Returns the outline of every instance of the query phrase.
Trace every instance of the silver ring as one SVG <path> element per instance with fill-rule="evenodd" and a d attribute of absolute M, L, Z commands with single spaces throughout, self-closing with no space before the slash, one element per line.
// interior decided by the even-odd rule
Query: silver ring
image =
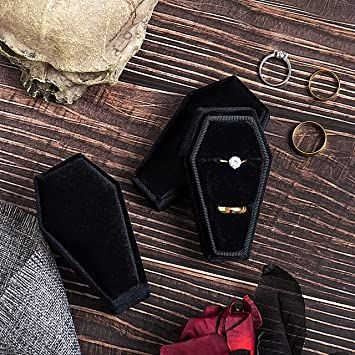
<path fill-rule="evenodd" d="M 292 70 L 291 65 L 288 59 L 288 53 L 285 52 L 280 50 L 275 50 L 274 52 L 270 54 L 265 57 L 264 58 L 260 64 L 259 69 L 259 75 L 262 81 L 266 84 L 270 86 L 277 87 L 287 83 L 291 76 Z M 276 58 L 281 60 L 285 62 L 287 66 L 288 70 L 287 77 L 282 81 L 278 83 L 273 83 L 266 81 L 262 73 L 262 69 L 265 63 L 272 58 Z"/>
<path fill-rule="evenodd" d="M 242 160 L 240 157 L 236 156 L 232 156 L 229 160 L 219 159 L 219 162 L 224 163 L 228 163 L 231 168 L 235 170 L 239 168 L 242 164 L 247 162 L 247 159 Z"/>

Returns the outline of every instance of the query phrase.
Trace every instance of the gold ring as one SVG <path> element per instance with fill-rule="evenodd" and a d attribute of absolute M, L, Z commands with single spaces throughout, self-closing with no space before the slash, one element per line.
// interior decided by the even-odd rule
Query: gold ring
<path fill-rule="evenodd" d="M 323 151 L 325 148 L 327 144 L 327 135 L 326 131 L 323 127 L 323 126 L 316 122 L 312 121 L 306 121 L 299 123 L 294 129 L 292 135 L 292 141 L 293 145 L 298 152 L 303 155 L 308 156 L 314 155 L 319 153 Z M 314 126 L 318 128 L 322 131 L 323 135 L 323 142 L 321 146 L 321 147 L 314 151 L 304 151 L 300 149 L 297 145 L 295 141 L 295 138 L 297 133 L 301 127 L 308 126 Z"/>
<path fill-rule="evenodd" d="M 321 101 L 325 101 L 335 99 L 338 95 L 340 91 L 340 87 L 341 85 L 339 77 L 332 71 L 327 69 L 319 69 L 311 75 L 311 76 L 308 83 L 308 88 L 311 95 L 314 98 Z M 337 84 L 336 91 L 331 95 L 327 97 L 323 97 L 318 95 L 313 91 L 312 87 L 312 83 L 317 75 L 321 74 L 322 72 L 331 76 L 336 80 Z"/>
<path fill-rule="evenodd" d="M 247 211 L 247 207 L 246 206 L 238 207 L 230 207 L 218 206 L 218 211 L 224 214 L 243 214 Z"/>

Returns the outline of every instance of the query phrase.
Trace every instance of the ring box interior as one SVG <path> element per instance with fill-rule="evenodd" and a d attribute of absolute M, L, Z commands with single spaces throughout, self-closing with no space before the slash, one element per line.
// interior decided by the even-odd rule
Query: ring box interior
<path fill-rule="evenodd" d="M 190 147 L 186 150 L 185 165 L 194 208 L 194 212 L 202 249 L 205 255 L 210 261 L 226 259 L 237 260 L 243 260 L 249 257 L 256 226 L 271 165 L 272 156 L 257 116 L 253 110 L 220 109 L 202 108 L 196 113 L 196 120 L 199 124 L 191 141 Z M 218 211 L 218 206 L 229 207 L 246 207 L 246 212 L 241 214 L 225 214 Z M 234 170 L 229 164 L 228 161 L 233 155 L 247 161 Z"/>
<path fill-rule="evenodd" d="M 149 296 L 149 290 L 145 274 L 119 183 L 82 155 L 78 154 L 64 161 L 35 178 L 37 207 L 40 227 L 46 239 L 85 279 L 101 296 L 111 307 L 115 313 L 120 313 Z"/>
<path fill-rule="evenodd" d="M 266 106 L 235 76 L 231 76 L 194 91 L 187 95 L 154 144 L 149 153 L 135 172 L 132 180 L 135 185 L 146 197 L 157 210 L 162 210 L 168 207 L 187 190 L 187 185 L 184 167 L 185 146 L 183 143 L 190 134 L 191 128 L 193 126 L 195 114 L 198 108 L 203 107 L 249 107 L 255 111 L 258 119 L 262 127 L 266 127 L 269 119 L 269 112 Z"/>

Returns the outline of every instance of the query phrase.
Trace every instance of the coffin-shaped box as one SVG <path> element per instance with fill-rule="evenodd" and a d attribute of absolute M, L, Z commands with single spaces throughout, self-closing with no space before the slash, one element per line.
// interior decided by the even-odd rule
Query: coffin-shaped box
<path fill-rule="evenodd" d="M 187 185 L 184 164 L 184 159 L 185 153 L 183 143 L 191 132 L 191 128 L 195 123 L 195 114 L 199 107 L 250 107 L 255 111 L 261 126 L 266 127 L 269 120 L 269 112 L 267 107 L 235 76 L 231 76 L 201 88 L 194 90 L 186 96 L 175 112 L 173 116 L 169 121 L 145 158 L 135 172 L 132 180 L 134 184 L 146 197 L 157 210 L 162 210 L 170 206 L 176 199 L 181 197 L 187 189 Z"/>
<path fill-rule="evenodd" d="M 145 274 L 128 215 L 120 186 L 114 179 L 82 155 L 78 154 L 62 162 L 35 178 L 35 182 L 37 206 L 40 227 L 46 239 L 85 279 L 111 307 L 115 313 L 120 313 L 149 296 L 149 290 Z"/>
<path fill-rule="evenodd" d="M 256 226 L 270 169 L 272 157 L 257 116 L 253 110 L 243 110 L 223 108 L 202 108 L 197 111 L 194 121 L 199 122 L 186 154 L 185 162 L 202 249 L 206 257 L 211 261 L 224 259 L 243 260 L 249 257 Z"/>

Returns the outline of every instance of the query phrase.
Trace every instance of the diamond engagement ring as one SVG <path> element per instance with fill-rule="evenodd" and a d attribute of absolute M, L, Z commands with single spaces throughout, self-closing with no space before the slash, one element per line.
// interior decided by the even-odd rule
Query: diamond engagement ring
<path fill-rule="evenodd" d="M 291 76 L 292 70 L 291 65 L 288 59 L 288 53 L 285 52 L 280 50 L 275 50 L 274 52 L 266 56 L 261 62 L 259 68 L 259 75 L 262 81 L 266 84 L 270 86 L 277 87 L 287 83 Z M 288 70 L 287 76 L 286 77 L 283 81 L 276 83 L 272 83 L 266 80 L 262 72 L 263 67 L 267 61 L 272 58 L 276 58 L 281 60 L 285 62 L 287 66 Z"/>
<path fill-rule="evenodd" d="M 247 162 L 247 159 L 243 160 L 241 160 L 241 158 L 237 156 L 233 156 L 228 160 L 226 160 L 220 159 L 219 162 L 224 163 L 228 163 L 231 168 L 235 170 L 239 168 L 243 163 Z"/>

